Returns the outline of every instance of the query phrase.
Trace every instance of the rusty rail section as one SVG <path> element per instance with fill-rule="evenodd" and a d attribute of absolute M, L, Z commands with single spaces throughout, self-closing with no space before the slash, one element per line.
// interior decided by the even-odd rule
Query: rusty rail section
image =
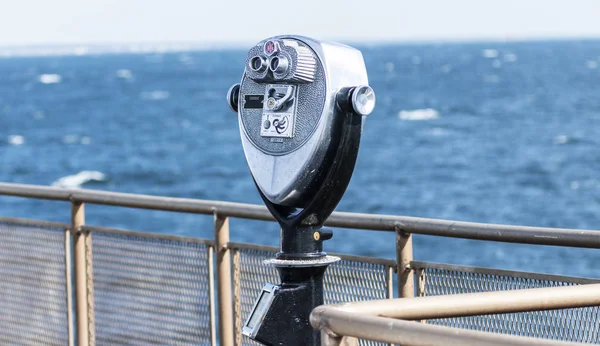
<path fill-rule="evenodd" d="M 215 253 L 217 292 L 216 310 L 211 304 L 211 316 L 217 309 L 220 344 L 229 346 L 235 343 L 232 303 L 231 252 L 229 248 L 229 217 L 273 221 L 272 217 L 264 206 L 239 203 L 153 196 L 112 192 L 5 183 L 0 183 L 0 195 L 39 199 L 67 201 L 71 203 L 71 224 L 68 228 L 73 235 L 74 291 L 76 313 L 75 318 L 77 345 L 86 346 L 95 344 L 93 286 L 91 260 L 91 239 L 90 228 L 85 226 L 84 204 L 93 204 L 210 215 L 214 216 L 215 241 L 208 249 L 210 254 Z M 411 266 L 413 259 L 412 234 L 416 234 L 515 243 L 561 246 L 584 248 L 600 248 L 600 232 L 592 230 L 581 230 L 473 223 L 402 216 L 334 212 L 326 222 L 328 226 L 376 231 L 394 232 L 396 236 L 396 270 L 399 297 L 407 298 L 414 297 L 415 271 Z M 455 329 L 390 319 L 388 317 L 407 318 L 389 313 L 387 317 L 376 316 L 347 311 L 348 307 L 323 307 L 315 316 L 315 326 L 326 330 L 324 344 L 336 345 L 338 336 L 346 335 L 371 338 L 386 342 L 398 342 L 409 345 L 416 340 L 383 332 L 383 318 L 389 326 L 401 331 L 404 336 L 418 336 L 433 342 L 436 337 L 454 337 L 477 344 L 521 343 L 509 336 L 490 336 L 486 333 L 462 330 L 458 333 Z M 400 301 L 385 301 L 393 310 L 408 311 L 408 304 L 423 304 L 433 300 L 420 300 L 416 303 L 411 298 Z M 372 328 L 370 333 L 364 332 L 365 328 L 351 328 L 360 325 Z M 67 275 L 71 275 L 70 260 L 67 256 Z M 502 295 L 491 295 L 489 299 L 502 299 Z M 441 313 L 433 313 L 427 316 L 441 317 Z M 216 342 L 214 331 L 211 339 L 213 346 Z M 494 310 L 494 306 L 488 306 L 487 314 Z M 460 297 L 452 297 L 462 302 L 467 300 Z M 71 343 L 74 332 L 69 330 Z M 67 238 L 65 247 L 71 246 Z M 390 269 L 388 281 L 392 282 Z"/>

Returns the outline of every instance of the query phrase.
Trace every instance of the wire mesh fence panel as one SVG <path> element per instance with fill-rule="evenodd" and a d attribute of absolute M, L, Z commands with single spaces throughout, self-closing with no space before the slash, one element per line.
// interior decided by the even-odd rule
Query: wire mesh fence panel
<path fill-rule="evenodd" d="M 273 258 L 278 250 L 275 248 L 236 243 L 231 245 L 234 250 L 233 272 L 236 301 L 235 306 L 237 345 L 261 345 L 246 337 L 241 337 L 241 329 L 265 283 L 278 284 L 280 280 L 275 267 L 263 264 L 264 260 Z M 364 300 L 383 299 L 388 298 L 389 282 L 387 274 L 390 265 L 367 262 L 369 258 L 352 257 L 352 260 L 343 259 L 329 266 L 326 272 L 324 282 L 324 303 L 329 304 Z M 359 345 L 382 345 L 384 344 L 366 340 L 359 340 Z"/>
<path fill-rule="evenodd" d="M 0 275 L 2 279 L 0 283 L 0 345 L 68 345 L 68 332 L 65 254 L 65 228 L 40 224 L 8 222 L 0 220 Z"/>
<path fill-rule="evenodd" d="M 591 343 L 600 343 L 600 328 L 598 328 L 600 308 L 595 306 L 580 308 L 536 311 L 519 313 L 485 315 L 427 320 L 427 323 L 439 325 L 513 335 L 533 337 L 555 340 Z M 597 282 L 600 280 L 530 273 L 428 263 L 414 262 L 411 266 L 421 273 L 419 278 L 420 296 L 430 296 L 495 291 L 567 286 Z"/>
<path fill-rule="evenodd" d="M 324 281 L 324 298 L 325 304 L 335 304 L 347 302 L 360 301 L 389 298 L 388 293 L 390 283 L 387 276 L 389 266 L 382 264 L 343 259 L 331 265 L 327 270 Z M 372 346 L 385 344 L 369 340 L 359 339 L 359 345 Z"/>
<path fill-rule="evenodd" d="M 202 243 L 99 232 L 92 232 L 93 300 L 96 344 L 101 345 L 125 344 L 130 345 L 190 345 L 209 345 L 211 341 L 209 270 L 207 262 L 208 247 Z"/>
<path fill-rule="evenodd" d="M 342 260 L 331 265 L 327 270 L 324 281 L 324 299 L 326 304 L 334 304 L 348 302 L 389 298 L 388 293 L 389 286 L 387 274 L 387 266 L 381 264 L 342 259 Z"/>
<path fill-rule="evenodd" d="M 263 261 L 275 256 L 276 250 L 272 251 L 260 249 L 247 249 L 236 247 L 233 252 L 234 258 L 233 262 L 234 288 L 234 295 L 236 300 L 234 305 L 235 313 L 235 325 L 236 345 L 262 345 L 241 334 L 242 326 L 251 311 L 255 301 L 262 289 L 265 283 L 279 283 L 280 279 L 274 267 L 265 265 Z"/>

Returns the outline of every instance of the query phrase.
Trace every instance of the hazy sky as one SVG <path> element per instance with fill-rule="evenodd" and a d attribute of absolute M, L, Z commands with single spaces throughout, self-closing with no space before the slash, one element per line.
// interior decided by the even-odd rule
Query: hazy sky
<path fill-rule="evenodd" d="M 94 0 L 28 0 L 4 1 L 0 12 L 0 45 L 107 43 L 166 42 L 230 42 L 241 43 L 254 42 L 269 36 L 285 33 L 295 33 L 323 39 L 338 39 L 348 41 L 386 40 L 391 41 L 514 39 L 568 37 L 600 37 L 600 0 L 499 0 L 495 1 L 477 0 L 377 0 L 349 1 L 305 0 L 296 2 L 288 0 Z"/>

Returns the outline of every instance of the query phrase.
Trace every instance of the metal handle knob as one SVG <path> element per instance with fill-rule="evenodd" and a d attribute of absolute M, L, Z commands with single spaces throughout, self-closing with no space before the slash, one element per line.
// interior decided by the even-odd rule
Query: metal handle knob
<path fill-rule="evenodd" d="M 375 106 L 376 99 L 374 91 L 370 86 L 357 86 L 352 93 L 351 100 L 351 105 L 354 111 L 358 114 L 364 116 L 369 115 L 373 110 Z"/>
<path fill-rule="evenodd" d="M 336 97 L 338 106 L 345 112 L 351 112 L 363 116 L 369 115 L 374 109 L 376 100 L 374 91 L 370 86 L 364 85 L 353 87 L 343 88 L 339 91 Z"/>
<path fill-rule="evenodd" d="M 232 111 L 237 113 L 238 111 L 239 104 L 240 84 L 238 83 L 236 84 L 235 84 L 231 87 L 230 88 L 227 93 L 227 102 L 229 107 Z"/>

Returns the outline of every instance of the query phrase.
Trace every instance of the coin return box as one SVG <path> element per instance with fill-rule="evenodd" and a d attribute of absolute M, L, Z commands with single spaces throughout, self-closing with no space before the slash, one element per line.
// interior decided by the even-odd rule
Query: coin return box
<path fill-rule="evenodd" d="M 261 121 L 261 136 L 266 137 L 273 137 L 292 138 L 294 135 L 294 128 L 296 112 L 297 87 L 293 85 L 286 85 L 268 84 L 265 89 L 265 93 L 262 118 Z"/>

